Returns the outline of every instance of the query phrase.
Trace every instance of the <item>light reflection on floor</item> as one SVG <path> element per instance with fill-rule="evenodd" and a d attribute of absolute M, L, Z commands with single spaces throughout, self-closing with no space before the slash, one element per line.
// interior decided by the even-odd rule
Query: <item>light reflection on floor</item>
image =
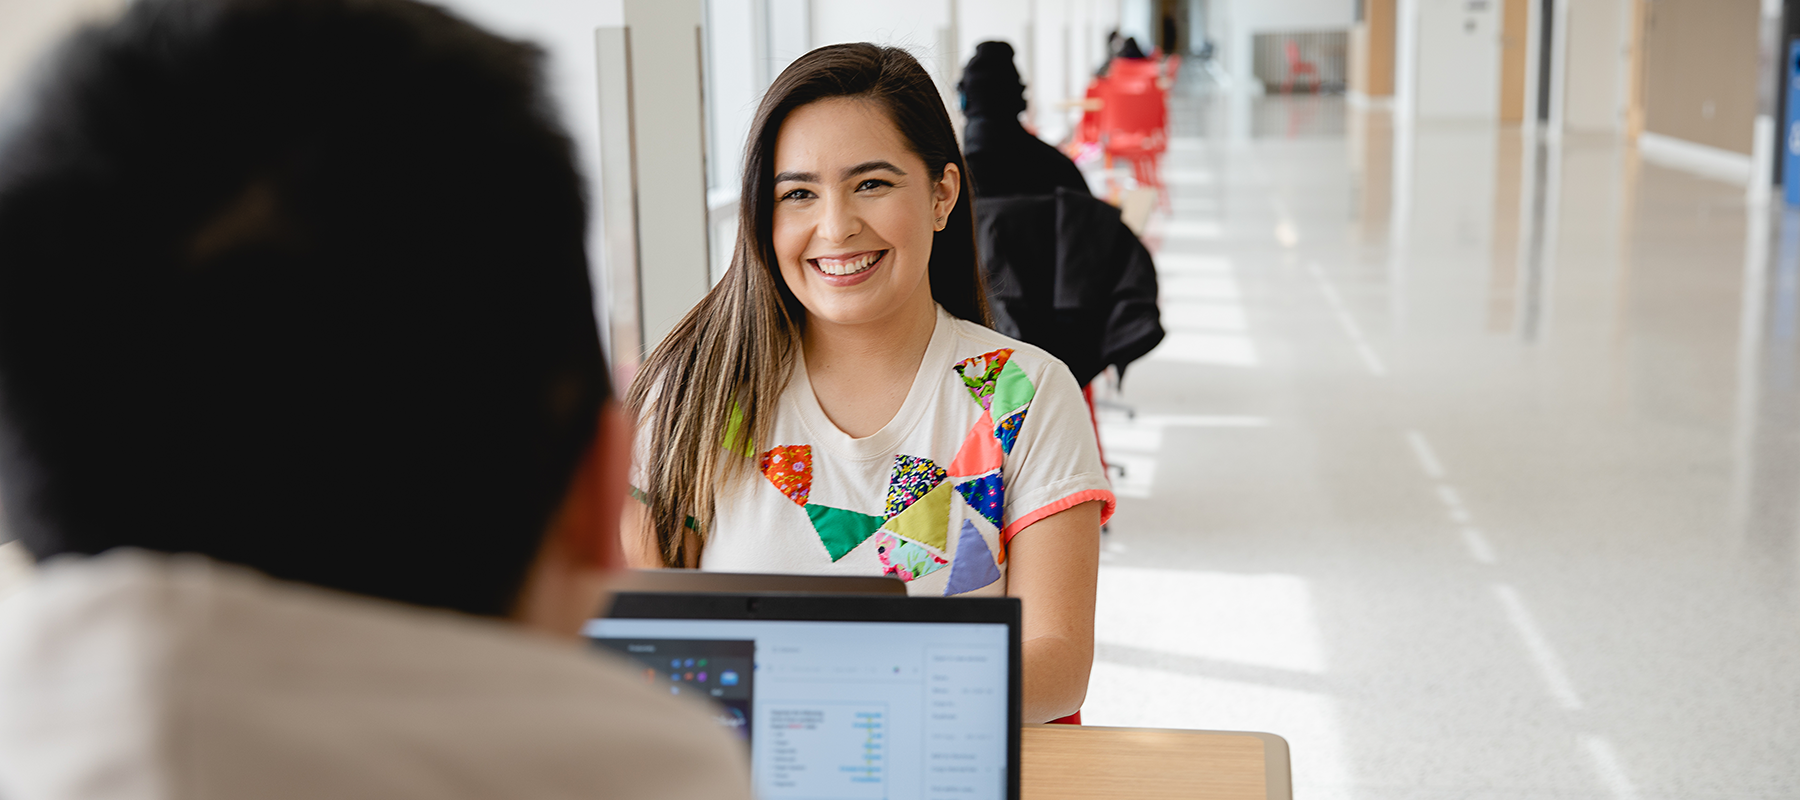
<path fill-rule="evenodd" d="M 1166 163 L 1170 197 L 1146 231 L 1162 272 L 1168 343 L 1127 373 L 1118 407 L 1101 411 L 1102 436 L 1122 500 L 1103 551 L 1097 664 L 1084 717 L 1092 723 L 1279 732 L 1292 743 L 1297 798 L 1788 798 L 1800 796 L 1800 456 L 1800 216 L 1751 214 L 1741 188 L 1647 164 L 1609 138 L 1573 136 L 1551 147 L 1510 132 L 1425 124 L 1396 128 L 1386 112 L 1352 109 L 1336 98 L 1236 98 L 1186 95 L 1171 110 L 1178 137 Z"/>

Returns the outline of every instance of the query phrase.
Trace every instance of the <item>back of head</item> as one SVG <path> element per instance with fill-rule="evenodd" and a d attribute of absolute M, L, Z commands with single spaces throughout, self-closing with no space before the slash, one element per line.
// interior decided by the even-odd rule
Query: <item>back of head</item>
<path fill-rule="evenodd" d="M 966 102 L 965 111 L 969 117 L 991 117 L 1003 119 L 1014 119 L 1027 108 L 1023 94 L 1024 88 L 1014 62 L 1014 50 L 1008 43 L 1001 41 L 986 41 L 977 45 L 975 54 L 965 66 L 963 76 L 959 83 Z"/>
<path fill-rule="evenodd" d="M 571 150 L 540 89 L 540 52 L 490 35 L 436 8 L 399 0 L 142 0 L 115 22 L 79 31 L 41 67 L 0 144 L 0 430 L 5 437 L 3 484 L 8 521 L 37 558 L 130 546 L 211 555 L 280 577 L 403 601 L 493 615 L 507 612 L 591 435 L 607 391 L 584 255 L 586 209 Z"/>

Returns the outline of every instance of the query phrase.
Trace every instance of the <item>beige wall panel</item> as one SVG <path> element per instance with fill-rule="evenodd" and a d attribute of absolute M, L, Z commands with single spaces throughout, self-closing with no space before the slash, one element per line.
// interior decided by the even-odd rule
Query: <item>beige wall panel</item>
<path fill-rule="evenodd" d="M 1757 97 L 1760 11 L 1759 0 L 1658 0 L 1648 4 L 1644 39 L 1645 131 L 1747 155 L 1752 154 Z"/>
<path fill-rule="evenodd" d="M 1395 36 L 1396 20 L 1396 0 L 1365 0 L 1365 22 L 1362 28 L 1367 34 L 1366 88 L 1359 90 L 1370 97 L 1391 97 L 1394 93 Z"/>
<path fill-rule="evenodd" d="M 1529 0 L 1503 0 L 1501 40 L 1501 78 L 1499 119 L 1502 124 L 1519 124 L 1524 120 L 1527 76 L 1527 55 L 1529 47 Z"/>

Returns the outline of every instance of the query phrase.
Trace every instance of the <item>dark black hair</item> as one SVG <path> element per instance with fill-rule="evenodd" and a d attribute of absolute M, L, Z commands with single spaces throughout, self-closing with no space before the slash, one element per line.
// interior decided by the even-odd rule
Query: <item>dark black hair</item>
<path fill-rule="evenodd" d="M 508 612 L 592 437 L 609 390 L 594 317 L 585 250 L 586 205 L 570 142 L 549 109 L 536 47 L 495 37 L 435 7 L 399 0 L 140 0 L 115 21 L 79 30 L 40 66 L 0 141 L 0 474 L 9 524 L 34 555 L 91 554 L 122 546 L 204 554 L 285 578 L 407 602 L 495 616 Z"/>
<path fill-rule="evenodd" d="M 1023 96 L 1024 88 L 1014 62 L 1014 49 L 1005 41 L 984 41 L 977 45 L 975 53 L 966 65 L 958 86 L 965 99 L 965 112 L 968 117 L 991 116 L 1001 118 L 1015 118 L 1026 109 L 1027 105 Z"/>

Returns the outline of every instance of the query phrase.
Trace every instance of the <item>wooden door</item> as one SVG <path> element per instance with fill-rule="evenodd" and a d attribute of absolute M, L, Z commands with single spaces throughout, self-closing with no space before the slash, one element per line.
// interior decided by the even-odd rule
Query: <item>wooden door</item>
<path fill-rule="evenodd" d="M 1530 0 L 1503 0 L 1501 39 L 1501 74 L 1499 122 L 1508 125 L 1523 123 L 1525 115 L 1529 11 Z"/>

